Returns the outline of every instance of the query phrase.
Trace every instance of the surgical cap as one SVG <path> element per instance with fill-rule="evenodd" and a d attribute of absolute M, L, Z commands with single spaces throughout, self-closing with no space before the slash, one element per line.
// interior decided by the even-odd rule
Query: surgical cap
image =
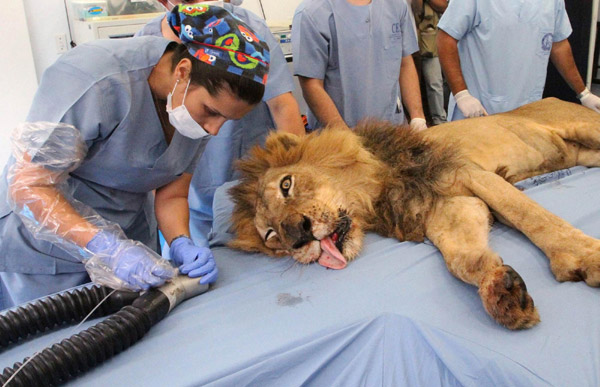
<path fill-rule="evenodd" d="M 203 62 L 262 84 L 266 84 L 270 59 L 269 49 L 265 41 L 252 31 L 250 27 L 238 18 L 221 7 L 205 4 L 179 4 L 168 15 L 168 23 L 173 31 L 187 48 L 191 55 Z"/>

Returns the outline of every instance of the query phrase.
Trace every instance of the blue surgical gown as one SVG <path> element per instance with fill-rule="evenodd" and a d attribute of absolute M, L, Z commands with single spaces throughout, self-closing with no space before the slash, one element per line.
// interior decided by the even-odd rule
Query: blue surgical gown
<path fill-rule="evenodd" d="M 498 113 L 508 111 L 528 103 L 541 99 L 546 79 L 547 69 L 552 43 L 566 39 L 572 31 L 563 0 L 457 0 L 451 1 L 439 22 L 438 27 L 457 40 L 462 73 L 470 94 L 480 100 L 488 114 Z M 449 105 L 448 120 L 455 120 L 465 118 L 456 106 L 452 95 Z"/>
<path fill-rule="evenodd" d="M 402 58 L 417 51 L 418 45 L 411 12 L 405 0 L 391 1 L 372 1 L 370 5 L 360 6 L 351 5 L 345 0 L 304 0 L 296 10 L 292 24 L 292 43 L 295 75 L 323 80 L 325 89 L 348 126 L 354 126 L 360 119 L 370 116 L 402 124 L 405 119 L 400 98 L 399 78 Z M 317 120 L 313 113 L 309 111 L 308 122 L 312 129 L 323 126 Z"/>
<path fill-rule="evenodd" d="M 171 142 L 167 144 L 148 83 L 148 77 L 170 42 L 162 38 L 146 37 L 114 40 L 101 40 L 81 45 L 64 54 L 45 71 L 26 121 L 64 122 L 74 125 L 80 132 L 89 150 L 82 164 L 71 173 L 67 181 L 74 198 L 91 207 L 101 216 L 120 225 L 128 237 L 140 241 L 157 251 L 157 228 L 153 205 L 153 190 L 173 181 L 184 172 L 192 172 L 206 142 L 202 139 L 192 140 L 175 132 Z M 51 243 L 33 238 L 16 214 L 12 213 L 7 202 L 7 168 L 15 161 L 11 158 L 4 170 L 0 185 L 0 271 L 31 274 L 52 274 L 80 272 L 85 270 L 79 260 Z"/>
<path fill-rule="evenodd" d="M 217 136 L 210 139 L 200 160 L 191 182 L 189 195 L 190 215 L 190 231 L 195 242 L 199 244 L 207 244 L 206 236 L 211 230 L 213 214 L 212 209 L 213 198 L 216 188 L 233 178 L 234 174 L 233 162 L 246 153 L 253 145 L 262 143 L 270 130 L 274 129 L 275 125 L 266 102 L 271 99 L 280 95 L 294 90 L 294 83 L 281 47 L 267 26 L 264 20 L 246 9 L 225 3 L 223 7 L 249 25 L 269 46 L 271 62 L 263 100 L 249 113 L 240 120 L 228 121 L 222 126 Z M 163 16 L 161 15 L 148 23 L 136 36 L 153 35 L 162 36 L 160 25 Z"/>

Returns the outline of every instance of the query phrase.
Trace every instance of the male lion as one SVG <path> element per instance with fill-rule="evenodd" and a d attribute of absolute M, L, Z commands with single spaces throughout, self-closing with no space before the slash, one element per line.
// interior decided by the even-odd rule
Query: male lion
<path fill-rule="evenodd" d="M 584 281 L 591 286 L 600 286 L 600 241 L 590 237 L 540 206 L 510 184 L 528 177 L 577 165 L 600 166 L 600 115 L 587 108 L 555 99 L 545 99 L 506 113 L 443 124 L 421 132 L 383 122 L 370 121 L 359 125 L 353 130 L 329 128 L 302 138 L 280 133 L 269 135 L 264 148 L 255 147 L 247 158 L 238 163 L 243 175 L 241 182 L 230 190 L 234 200 L 233 226 L 236 236 L 230 246 L 244 250 L 261 252 L 274 256 L 290 255 L 299 262 L 307 264 L 315 261 L 329 268 L 340 269 L 360 253 L 365 230 L 401 240 L 423 241 L 426 236 L 439 248 L 451 273 L 465 282 L 477 286 L 485 309 L 494 320 L 511 329 L 529 328 L 539 322 L 539 315 L 521 277 L 488 247 L 488 234 L 492 220 L 490 209 L 504 222 L 521 231 L 548 256 L 551 269 L 558 281 Z"/>

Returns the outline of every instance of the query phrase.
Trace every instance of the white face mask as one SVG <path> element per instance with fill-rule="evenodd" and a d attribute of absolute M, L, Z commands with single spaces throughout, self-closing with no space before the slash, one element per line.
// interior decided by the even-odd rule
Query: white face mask
<path fill-rule="evenodd" d="M 198 139 L 210 134 L 199 124 L 194 120 L 187 109 L 184 104 L 187 93 L 191 80 L 190 78 L 186 87 L 181 105 L 174 109 L 172 106 L 172 95 L 179 82 L 178 79 L 172 92 L 168 94 L 166 107 L 169 117 L 169 121 L 179 133 L 186 137 L 193 139 Z"/>

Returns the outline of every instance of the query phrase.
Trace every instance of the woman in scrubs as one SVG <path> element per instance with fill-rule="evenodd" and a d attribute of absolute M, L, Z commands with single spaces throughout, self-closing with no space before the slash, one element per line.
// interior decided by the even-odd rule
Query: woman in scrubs
<path fill-rule="evenodd" d="M 90 281 L 88 275 L 93 281 L 116 288 L 139 290 L 160 285 L 177 273 L 170 264 L 158 256 L 157 225 L 171 246 L 171 258 L 182 273 L 201 278 L 202 283 L 214 282 L 218 272 L 209 249 L 195 246 L 189 238 L 187 194 L 192 172 L 209 136 L 216 135 L 224 121 L 241 118 L 261 101 L 268 72 L 269 52 L 264 42 L 247 40 L 242 32 L 250 28 L 221 8 L 196 6 L 185 10 L 186 39 L 180 44 L 156 37 L 97 41 L 79 46 L 60 57 L 44 74 L 27 119 L 13 134 L 13 153 L 0 180 L 0 307 L 4 308 Z"/>

